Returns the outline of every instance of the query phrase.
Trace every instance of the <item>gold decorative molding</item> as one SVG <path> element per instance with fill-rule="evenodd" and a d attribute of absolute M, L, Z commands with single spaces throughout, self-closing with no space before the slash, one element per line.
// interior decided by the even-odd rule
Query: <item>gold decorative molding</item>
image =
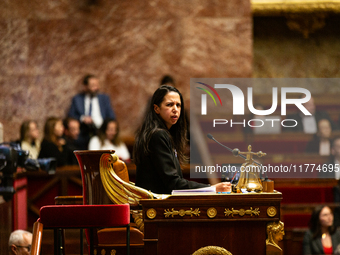
<path fill-rule="evenodd" d="M 252 209 L 252 207 L 249 207 L 251 208 L 247 210 L 243 209 L 236 210 L 235 211 L 233 207 L 231 210 L 229 208 L 224 210 L 225 216 L 230 216 L 234 217 L 234 215 L 238 215 L 242 217 L 247 214 L 248 216 L 249 214 L 252 218 L 253 215 L 258 216 L 259 216 L 260 213 L 259 208 Z"/>
<path fill-rule="evenodd" d="M 296 0 L 251 0 L 252 11 L 254 15 L 283 15 L 289 13 L 317 13 L 315 12 L 324 13 L 340 13 L 340 0 Z"/>
<path fill-rule="evenodd" d="M 164 210 L 165 212 L 164 214 L 166 218 L 171 216 L 172 217 L 178 215 L 182 217 L 186 215 L 190 215 L 192 217 L 193 215 L 198 216 L 200 216 L 200 213 L 199 208 L 196 208 L 194 211 L 191 207 L 190 210 L 179 209 L 181 210 L 178 211 L 173 209 L 172 207 L 171 212 L 170 209 L 166 209 Z"/>
<path fill-rule="evenodd" d="M 157 213 L 155 209 L 153 208 L 151 208 L 147 210 L 146 214 L 149 219 L 154 219 L 156 217 Z"/>
<path fill-rule="evenodd" d="M 270 217 L 274 217 L 277 213 L 277 211 L 275 207 L 271 206 L 267 208 L 267 215 Z"/>
<path fill-rule="evenodd" d="M 216 217 L 217 213 L 217 212 L 216 208 L 209 208 L 207 211 L 207 215 L 209 218 L 213 218 Z"/>
<path fill-rule="evenodd" d="M 214 246 L 205 246 L 207 247 L 203 247 L 193 253 L 192 255 L 214 255 L 218 254 L 223 255 L 232 255 L 232 253 L 231 253 L 227 250 L 222 247 Z"/>
<path fill-rule="evenodd" d="M 115 249 L 112 249 L 110 253 L 110 255 L 116 255 L 116 253 L 117 253 Z"/>
<path fill-rule="evenodd" d="M 101 251 L 101 255 L 106 255 L 106 253 L 105 249 L 102 249 Z"/>
<path fill-rule="evenodd" d="M 97 249 L 94 249 L 94 255 L 97 255 Z"/>

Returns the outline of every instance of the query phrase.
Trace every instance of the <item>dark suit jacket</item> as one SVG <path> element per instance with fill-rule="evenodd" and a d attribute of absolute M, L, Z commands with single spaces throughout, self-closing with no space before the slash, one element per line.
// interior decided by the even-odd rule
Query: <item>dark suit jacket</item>
<path fill-rule="evenodd" d="M 183 177 L 179 161 L 176 156 L 172 146 L 169 134 L 166 130 L 159 130 L 154 133 L 150 139 L 149 146 L 150 153 L 147 155 L 142 155 L 141 160 L 136 169 L 136 185 L 143 188 L 159 194 L 170 194 L 172 190 L 181 189 L 189 189 L 205 187 L 209 186 L 209 185 L 186 180 Z"/>
<path fill-rule="evenodd" d="M 289 115 L 285 118 L 288 119 L 295 119 L 297 122 L 297 126 L 293 127 L 284 127 L 283 130 L 289 132 L 289 131 L 294 132 L 303 132 L 303 127 L 302 118 L 300 114 L 298 113 L 290 115 Z M 336 130 L 337 128 L 337 127 L 333 121 L 328 114 L 328 113 L 321 111 L 315 111 L 314 116 L 316 120 L 316 124 L 317 123 L 322 119 L 326 119 L 330 121 L 332 128 L 332 130 Z M 293 123 L 289 123 L 290 126 Z"/>
<path fill-rule="evenodd" d="M 67 165 L 67 156 L 69 153 L 66 146 L 64 144 L 63 149 L 63 151 L 59 151 L 58 147 L 55 144 L 44 139 L 41 144 L 41 149 L 38 158 L 44 159 L 47 158 L 55 158 L 57 162 L 57 166 L 59 167 L 62 166 Z"/>
<path fill-rule="evenodd" d="M 321 242 L 321 238 L 313 239 L 312 237 L 312 233 L 309 229 L 305 234 L 303 242 L 303 249 L 304 255 L 319 254 L 324 254 L 323 247 Z M 331 237 L 332 241 L 332 242 L 333 251 L 334 253 L 337 247 L 340 243 L 340 234 L 337 230 Z"/>
<path fill-rule="evenodd" d="M 71 106 L 69 111 L 68 116 L 79 120 L 80 122 L 80 117 L 85 114 L 85 95 L 86 94 L 82 93 L 73 97 Z M 99 94 L 97 95 L 98 99 L 101 113 L 103 119 L 110 118 L 115 119 L 115 114 L 111 106 L 110 97 L 104 94 Z"/>

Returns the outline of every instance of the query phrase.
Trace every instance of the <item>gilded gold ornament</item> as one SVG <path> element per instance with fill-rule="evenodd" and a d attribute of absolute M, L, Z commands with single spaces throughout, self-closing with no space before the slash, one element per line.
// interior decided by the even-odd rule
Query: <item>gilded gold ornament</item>
<path fill-rule="evenodd" d="M 267 215 L 270 217 L 274 217 L 277 213 L 277 211 L 275 207 L 271 206 L 267 208 Z"/>
<path fill-rule="evenodd" d="M 252 209 L 254 208 L 250 207 L 251 208 L 247 210 L 243 209 L 236 210 L 235 211 L 233 207 L 231 210 L 229 208 L 224 210 L 225 216 L 229 216 L 234 217 L 234 215 L 238 215 L 242 217 L 245 215 L 250 215 L 252 218 L 253 214 L 255 216 L 259 216 L 260 213 L 259 208 Z"/>
<path fill-rule="evenodd" d="M 217 212 L 216 208 L 209 208 L 207 211 L 207 215 L 209 218 L 213 218 L 216 217 L 217 213 Z"/>
<path fill-rule="evenodd" d="M 155 209 L 153 208 L 151 208 L 147 210 L 146 214 L 149 219 L 154 219 L 156 217 L 157 213 Z"/>
<path fill-rule="evenodd" d="M 191 208 L 188 210 L 181 209 L 178 211 L 173 208 L 171 210 L 169 209 L 165 209 L 164 212 L 165 210 L 164 214 L 166 218 L 171 216 L 172 217 L 178 215 L 182 217 L 186 215 L 193 217 L 193 215 L 196 216 L 200 216 L 200 213 L 199 208 L 197 208 L 194 210 Z"/>

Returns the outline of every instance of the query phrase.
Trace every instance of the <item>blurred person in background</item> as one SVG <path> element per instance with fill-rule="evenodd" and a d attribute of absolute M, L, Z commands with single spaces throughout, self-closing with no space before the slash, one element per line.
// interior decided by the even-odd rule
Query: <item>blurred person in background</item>
<path fill-rule="evenodd" d="M 316 207 L 313 212 L 309 224 L 309 230 L 305 234 L 303 241 L 303 249 L 304 255 L 317 254 L 333 254 L 337 247 L 340 243 L 340 234 L 334 226 L 333 222 L 334 218 L 332 210 L 326 205 L 322 205 Z"/>
<path fill-rule="evenodd" d="M 307 134 L 316 134 L 318 130 L 317 126 L 318 122 L 322 119 L 327 119 L 331 124 L 332 130 L 336 130 L 337 128 L 335 124 L 327 112 L 318 110 L 316 108 L 313 97 L 311 97 L 309 101 L 303 104 L 303 106 L 313 115 L 306 115 L 300 111 L 298 113 L 292 114 L 287 116 L 286 119 L 293 119 L 297 121 L 297 125 L 294 127 L 287 127 L 282 130 L 286 131 L 303 132 Z M 303 95 L 299 98 L 301 98 L 305 97 L 305 95 Z"/>
<path fill-rule="evenodd" d="M 116 155 L 121 159 L 124 161 L 130 161 L 130 154 L 126 145 L 120 138 L 119 133 L 119 126 L 117 121 L 113 119 L 105 119 L 101 127 L 98 131 L 98 135 L 91 138 L 89 144 L 89 150 L 115 150 Z"/>
<path fill-rule="evenodd" d="M 14 255 L 29 255 L 31 250 L 32 238 L 32 233 L 29 232 L 24 230 L 16 230 L 11 233 L 8 243 L 10 249 L 9 254 Z"/>
<path fill-rule="evenodd" d="M 63 138 L 64 128 L 63 123 L 61 118 L 53 117 L 49 117 L 46 121 L 44 128 L 44 136 L 43 140 L 41 144 L 41 149 L 38 158 L 55 158 L 57 162 L 57 166 L 62 166 L 67 165 L 67 155 L 69 155 L 67 148 L 65 139 Z"/>
<path fill-rule="evenodd" d="M 73 151 L 86 149 L 88 148 L 82 148 L 81 145 L 78 140 L 80 131 L 80 124 L 78 120 L 70 117 L 68 117 L 63 121 L 64 129 L 64 136 L 63 136 L 65 140 L 65 148 L 68 152 L 67 159 L 67 165 L 78 165 L 78 162 L 73 152 Z"/>
<path fill-rule="evenodd" d="M 80 130 L 80 135 L 79 140 L 81 141 L 84 148 L 87 148 L 89 140 L 92 136 L 96 134 L 97 129 L 99 129 L 103 123 L 104 119 L 109 118 L 116 119 L 115 114 L 113 109 L 111 103 L 109 96 L 103 93 L 99 93 L 100 89 L 100 85 L 99 80 L 95 75 L 90 74 L 83 77 L 83 87 L 84 89 L 82 93 L 80 93 L 73 97 L 71 105 L 68 116 L 77 119 L 81 123 Z"/>
<path fill-rule="evenodd" d="M 307 146 L 306 147 L 306 152 L 309 153 L 316 153 L 322 156 L 327 156 L 331 155 L 331 142 L 332 128 L 331 124 L 328 119 L 321 119 L 318 123 L 318 130 L 317 134 L 315 134 L 312 140 L 308 142 Z"/>
<path fill-rule="evenodd" d="M 40 151 L 41 142 L 39 139 L 40 134 L 36 121 L 32 120 L 27 120 L 22 123 L 22 124 L 20 128 L 20 143 L 22 150 L 30 151 L 29 152 L 29 158 L 36 159 L 37 159 Z"/>

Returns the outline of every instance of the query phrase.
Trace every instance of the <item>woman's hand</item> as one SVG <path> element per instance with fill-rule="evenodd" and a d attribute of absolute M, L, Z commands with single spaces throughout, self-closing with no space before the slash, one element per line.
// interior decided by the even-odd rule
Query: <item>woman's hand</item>
<path fill-rule="evenodd" d="M 231 183 L 227 182 L 220 182 L 222 183 L 218 183 L 214 185 L 212 185 L 216 187 L 216 192 L 231 192 Z"/>

